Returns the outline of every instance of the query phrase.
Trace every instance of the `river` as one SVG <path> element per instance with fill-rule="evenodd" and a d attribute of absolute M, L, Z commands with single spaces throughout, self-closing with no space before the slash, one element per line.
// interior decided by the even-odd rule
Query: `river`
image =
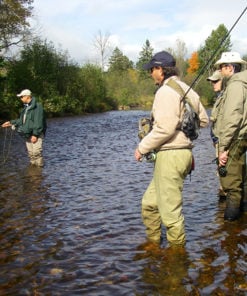
<path fill-rule="evenodd" d="M 48 129 L 44 144 L 45 167 L 41 169 L 29 167 L 24 141 L 9 129 L 0 128 L 0 265 L 0 295 L 39 295 L 136 296 L 152 295 L 156 296 L 213 295 L 247 295 L 247 231 L 246 227 L 247 215 L 234 222 L 224 222 L 223 217 L 225 204 L 218 202 L 218 179 L 216 175 L 216 165 L 212 163 L 215 153 L 209 135 L 209 128 L 203 129 L 199 138 L 195 142 L 194 154 L 196 167 L 191 176 L 186 178 L 183 192 L 187 242 L 184 252 L 169 250 L 165 238 L 160 248 L 149 249 L 145 247 L 145 231 L 141 218 L 141 198 L 152 176 L 153 164 L 144 162 L 138 164 L 134 158 L 134 150 L 138 142 L 137 131 L 139 118 L 150 115 L 145 111 L 114 111 L 100 114 L 52 119 L 48 119 Z"/>

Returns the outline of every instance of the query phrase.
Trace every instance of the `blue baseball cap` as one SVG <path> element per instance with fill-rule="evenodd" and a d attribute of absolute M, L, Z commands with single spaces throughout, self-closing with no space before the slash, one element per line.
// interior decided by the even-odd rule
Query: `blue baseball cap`
<path fill-rule="evenodd" d="M 169 53 L 165 51 L 160 51 L 162 52 L 159 52 L 154 55 L 149 63 L 143 65 L 143 69 L 145 70 L 149 70 L 154 67 L 175 67 L 176 63 L 176 61 L 173 56 Z"/>

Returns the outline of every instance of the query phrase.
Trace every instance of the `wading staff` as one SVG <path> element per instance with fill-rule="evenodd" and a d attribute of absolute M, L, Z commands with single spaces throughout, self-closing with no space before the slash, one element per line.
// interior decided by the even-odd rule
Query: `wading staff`
<path fill-rule="evenodd" d="M 184 99 L 188 93 L 195 84 L 199 79 L 200 77 L 204 72 L 210 65 L 213 58 L 217 53 L 223 44 L 230 34 L 231 32 L 239 21 L 246 11 L 247 9 L 247 5 L 240 15 L 232 26 L 230 30 L 228 32 L 224 37 L 218 46 L 212 54 L 205 65 L 204 66 L 200 71 L 197 76 L 192 83 L 188 89 L 185 93 L 183 97 Z"/>

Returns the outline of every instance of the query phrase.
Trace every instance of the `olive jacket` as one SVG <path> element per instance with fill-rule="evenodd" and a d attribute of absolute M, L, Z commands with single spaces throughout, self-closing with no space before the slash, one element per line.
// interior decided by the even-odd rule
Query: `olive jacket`
<path fill-rule="evenodd" d="M 19 133 L 27 139 L 31 137 L 32 136 L 40 137 L 40 136 L 45 134 L 47 126 L 46 123 L 46 119 L 45 115 L 44 110 L 41 104 L 37 102 L 35 98 L 33 97 L 31 101 L 27 106 L 26 104 L 21 112 L 19 119 L 11 120 L 10 123 L 15 126 L 16 129 L 18 133 Z"/>
<path fill-rule="evenodd" d="M 218 122 L 217 120 L 219 116 L 219 114 L 223 104 L 223 91 L 220 91 L 217 96 L 215 102 L 211 111 L 210 120 L 212 124 L 211 127 L 211 137 L 214 143 L 218 143 L 218 137 L 219 131 Z"/>
<path fill-rule="evenodd" d="M 226 87 L 223 94 L 222 101 L 222 106 L 219 111 L 217 122 L 217 126 L 219 141 L 219 152 L 228 151 L 231 145 L 234 140 L 238 139 L 247 138 L 247 70 L 240 72 L 235 74 L 228 78 L 226 82 Z"/>
<path fill-rule="evenodd" d="M 190 150 L 193 146 L 192 141 L 180 130 L 184 104 L 180 94 L 171 87 L 167 85 L 169 79 L 174 79 L 181 87 L 186 92 L 189 88 L 189 86 L 183 82 L 176 76 L 172 76 L 164 81 L 163 85 L 156 92 L 152 108 L 153 127 L 150 133 L 142 139 L 138 146 L 138 149 L 142 155 L 154 150 L 159 151 L 159 150 L 176 149 L 189 148 Z M 205 127 L 209 124 L 209 119 L 206 111 L 201 102 L 197 93 L 191 89 L 190 90 L 187 95 L 192 103 L 195 110 L 199 116 L 200 122 L 200 127 Z"/>

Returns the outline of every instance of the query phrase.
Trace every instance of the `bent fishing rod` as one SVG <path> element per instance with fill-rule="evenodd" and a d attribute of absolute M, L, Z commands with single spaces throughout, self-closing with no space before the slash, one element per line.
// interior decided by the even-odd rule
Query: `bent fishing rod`
<path fill-rule="evenodd" d="M 247 5 L 240 15 L 232 26 L 231 28 L 221 41 L 217 48 L 214 51 L 208 60 L 199 72 L 197 76 L 191 84 L 187 91 L 185 93 L 183 97 L 183 100 L 187 95 L 188 93 L 199 79 L 200 77 L 210 65 L 211 64 L 214 57 L 217 53 L 223 44 L 229 36 L 232 31 L 241 18 L 243 16 L 247 9 Z"/>

